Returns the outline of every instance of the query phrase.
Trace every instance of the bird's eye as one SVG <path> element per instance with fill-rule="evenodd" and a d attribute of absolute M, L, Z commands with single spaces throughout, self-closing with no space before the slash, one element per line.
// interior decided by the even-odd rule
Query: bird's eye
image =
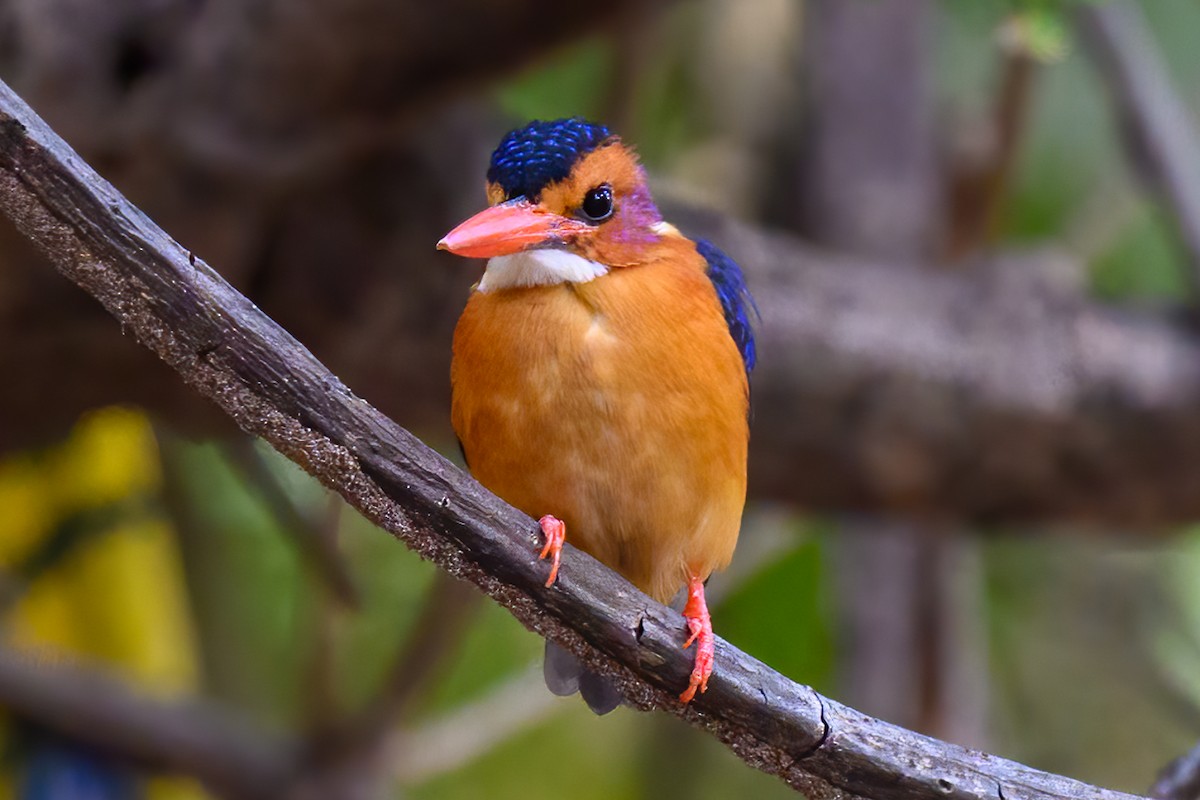
<path fill-rule="evenodd" d="M 608 219 L 613 214 L 613 199 L 611 187 L 607 184 L 603 184 L 588 191 L 581 205 L 581 211 L 588 220 L 598 222 Z"/>

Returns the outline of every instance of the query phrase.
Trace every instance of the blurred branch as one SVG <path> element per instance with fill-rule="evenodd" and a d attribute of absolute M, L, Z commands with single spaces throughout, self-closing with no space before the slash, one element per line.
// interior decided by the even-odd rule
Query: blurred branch
<path fill-rule="evenodd" d="M 1111 2 L 1080 4 L 1079 15 L 1097 64 L 1108 85 L 1114 106 L 1128 140 L 1129 154 L 1137 171 L 1161 198 L 1174 219 L 1190 269 L 1193 291 L 1200 296 L 1200 139 L 1186 104 L 1173 88 L 1165 65 L 1151 36 L 1138 3 L 1115 0 Z"/>
<path fill-rule="evenodd" d="M 1038 520 L 1154 529 L 1200 516 L 1200 472 L 1188 468 L 1200 460 L 1200 336 L 1182 321 L 1091 303 L 1076 286 L 1081 269 L 1069 256 L 1051 251 L 1002 255 L 961 272 L 898 269 L 887 259 L 863 260 L 815 250 L 792 237 L 764 232 L 725 218 L 671 206 L 670 215 L 684 230 L 714 239 L 745 264 L 764 319 L 754 386 L 755 428 L 770 435 L 752 437 L 750 483 L 753 497 L 789 500 L 811 510 L 838 509 L 944 521 L 967 520 L 990 525 Z"/>
<path fill-rule="evenodd" d="M 1200 796 L 1200 744 L 1197 744 L 1192 750 L 1176 759 L 1163 769 L 1150 792 L 1150 797 L 1160 800 L 1197 800 Z"/>
<path fill-rule="evenodd" d="M 622 13 L 611 34 L 611 46 L 614 53 L 612 69 L 601 104 L 601 117 L 612 130 L 620 131 L 627 141 L 638 141 L 637 120 L 638 88 L 644 81 L 644 75 L 652 57 L 658 54 L 664 45 L 663 16 L 659 7 L 633 5 Z"/>
<path fill-rule="evenodd" d="M 0 12 L 12 16 L 12 36 L 25 46 L 5 55 L 6 67 L 34 94 L 51 89 L 84 117 L 104 107 L 104 121 L 99 125 L 75 124 L 66 133 L 107 150 L 124 135 L 220 172 L 302 176 L 354 157 L 426 115 L 433 106 L 463 95 L 484 82 L 520 69 L 558 45 L 618 24 L 631 9 L 663 4 L 616 0 L 597 6 L 562 4 L 544 0 L 508 0 L 502 3 L 450 0 L 435 4 L 390 2 L 386 0 L 271 0 L 127 0 L 118 8 L 78 7 L 67 20 L 52 3 L 26 9 L 11 0 L 0 0 Z"/>
<path fill-rule="evenodd" d="M 313 571 L 325 584 L 339 601 L 350 608 L 358 608 L 360 604 L 359 593 L 348 565 L 338 547 L 336 525 L 331 529 L 326 519 L 319 519 L 296 504 L 285 490 L 267 462 L 257 449 L 253 439 L 241 437 L 227 443 L 223 448 L 228 462 L 240 472 L 249 489 L 269 510 L 284 533 L 292 542 Z"/>
<path fill-rule="evenodd" d="M 506 682 L 479 700 L 454 709 L 442 716 L 415 726 L 403 728 L 392 737 L 385 760 L 398 781 L 406 785 L 416 785 L 436 776 L 453 771 L 469 763 L 507 739 L 567 708 L 567 704 L 547 691 L 540 665 Z"/>
<path fill-rule="evenodd" d="M 805 4 L 802 47 L 806 99 L 799 181 L 803 194 L 797 228 L 818 243 L 849 253 L 878 256 L 906 263 L 929 255 L 941 221 L 941 191 L 936 144 L 931 52 L 933 5 L 929 0 L 897 0 L 887 3 L 847 3 L 840 0 L 813 0 Z"/>
<path fill-rule="evenodd" d="M 1154 536 L 1200 515 L 1200 365 L 1200 333 L 1176 313 L 1109 306 L 1089 299 L 1078 283 L 1087 270 L 1071 255 L 1049 250 L 1003 253 L 959 271 L 896 268 L 895 260 L 856 258 L 821 250 L 793 236 L 763 230 L 662 198 L 666 216 L 686 231 L 715 240 L 743 264 L 764 316 L 759 338 L 762 356 L 754 377 L 754 431 L 751 443 L 750 496 L 822 512 L 863 513 L 974 523 L 993 533 L 1002 524 L 1037 522 L 1126 528 Z M 342 285 L 342 273 L 279 273 L 292 300 L 252 298 L 336 366 L 336 373 L 411 427 L 448 440 L 448 342 L 473 270 L 457 272 L 427 245 L 443 229 L 426 219 L 423 251 L 397 258 L 380 284 Z M 0 322 L 0 335 L 24 346 L 0 348 L 0 374 L 13 376 L 13 390 L 0 393 L 0 418 L 23 422 L 0 427 L 0 450 L 29 442 L 30 432 L 61 426 L 95 403 L 138 403 L 189 433 L 230 433 L 228 422 L 181 383 L 175 388 L 160 362 L 120 338 L 119 330 L 64 289 L 8 296 L 8 308 L 32 310 Z M 44 262 L 30 259 L 0 276 L 38 275 Z M 344 290 L 361 296 L 321 305 L 317 294 Z M 0 248 L 14 246 L 20 235 L 0 224 Z M 333 212 L 346 206 L 333 193 L 326 198 Z M 375 328 L 369 335 L 346 332 L 361 324 Z M 50 366 L 61 362 L 79 365 L 66 373 Z M 462 277 L 456 288 L 439 282 Z"/>
<path fill-rule="evenodd" d="M 535 522 L 507 505 L 355 395 L 305 349 L 204 263 L 195 259 L 94 172 L 6 86 L 0 84 L 0 210 L 43 250 L 62 274 L 95 296 L 118 321 L 251 434 L 261 436 L 380 526 L 454 576 L 471 581 L 531 629 L 575 652 L 588 666 L 612 678 L 636 707 L 670 711 L 719 738 L 749 765 L 777 775 L 812 798 L 832 798 L 847 793 L 886 799 L 1031 797 L 1115 799 L 1129 797 L 936 740 L 866 717 L 791 681 L 719 639 L 716 671 L 707 694 L 685 707 L 675 697 L 691 668 L 691 656 L 682 650 L 683 617 L 642 595 L 617 575 L 569 545 L 557 584 L 544 587 L 544 566 L 533 557 L 539 530 Z M 94 695 L 76 698 L 83 709 L 96 702 Z"/>
<path fill-rule="evenodd" d="M 469 585 L 440 571 L 435 576 L 423 602 L 412 631 L 395 658 L 382 694 L 374 698 L 360 725 L 371 737 L 380 737 L 393 725 L 409 716 L 414 700 L 427 695 L 432 685 L 445 674 L 446 664 L 457 652 L 480 606 L 478 594 L 470 589 Z"/>
<path fill-rule="evenodd" d="M 315 599 L 313 639 L 303 674 L 306 695 L 303 705 L 307 729 L 316 732 L 327 730 L 339 720 L 343 713 L 338 692 L 337 635 L 339 619 L 345 609 L 333 593 L 323 592 Z M 346 505 L 339 495 L 326 491 L 324 501 L 324 512 L 313 533 L 334 544 L 340 534 L 342 511 Z M 355 611 L 361 609 L 361 599 L 356 595 Z M 252 446 L 255 440 L 246 439 Z"/>
<path fill-rule="evenodd" d="M 223 795 L 238 798 L 262 798 L 282 796 L 296 768 L 297 749 L 293 743 L 253 731 L 245 720 L 230 718 L 209 707 L 191 703 L 166 703 L 139 697 L 119 680 L 66 664 L 46 664 L 48 658 L 24 656 L 0 648 L 0 705 L 7 711 L 115 758 L 125 759 L 149 769 L 183 773 L 195 776 Z"/>
<path fill-rule="evenodd" d="M 385 745 L 388 735 L 397 724 L 405 724 L 415 701 L 428 694 L 431 688 L 445 673 L 446 664 L 459 648 L 479 607 L 479 596 L 464 582 L 443 572 L 438 572 L 427 592 L 411 632 L 399 651 L 381 689 L 360 714 L 338 726 L 332 733 L 332 743 L 337 750 L 368 758 Z"/>
<path fill-rule="evenodd" d="M 947 259 L 960 260 L 994 244 L 1001 212 L 1006 198 L 1019 151 L 1019 145 L 1027 125 L 1037 64 L 1028 51 L 1015 43 L 1002 48 L 1002 66 L 999 86 L 986 132 L 979 134 L 985 141 L 966 158 L 950 177 L 952 198 L 948 211 L 951 217 L 948 227 Z"/>
<path fill-rule="evenodd" d="M 935 154 L 933 72 L 929 46 L 934 26 L 934 5 L 927 0 L 898 0 L 886 3 L 847 3 L 842 0 L 815 0 L 806 4 L 801 26 L 804 38 L 803 65 L 808 97 L 804 109 L 806 125 L 799 189 L 804 198 L 805 234 L 841 253 L 886 258 L 893 270 L 926 261 L 934 251 L 942 214 L 940 164 Z M 838 691 L 862 709 L 908 727 L 921 727 L 922 711 L 937 684 L 930 653 L 937 635 L 923 600 L 937 589 L 929 568 L 937 543 L 921 522 L 881 519 L 868 514 L 840 520 L 841 531 L 828 543 L 836 612 Z"/>

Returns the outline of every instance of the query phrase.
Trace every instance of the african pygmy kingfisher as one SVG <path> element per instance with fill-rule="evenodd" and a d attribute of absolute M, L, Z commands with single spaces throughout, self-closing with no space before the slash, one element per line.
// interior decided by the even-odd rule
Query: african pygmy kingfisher
<path fill-rule="evenodd" d="M 709 574 L 729 564 L 737 540 L 746 491 L 749 379 L 757 355 L 749 318 L 753 305 L 738 265 L 708 242 L 689 240 L 660 216 L 635 153 L 602 125 L 569 119 L 534 123 L 508 133 L 493 154 L 487 176 L 488 207 L 450 231 L 437 246 L 462 256 L 489 259 L 458 323 L 453 340 L 452 421 L 471 471 L 492 492 L 539 520 L 546 541 L 540 557 L 551 559 L 547 586 L 554 582 L 565 537 L 662 603 L 686 587 L 687 648 L 697 642 L 694 669 L 680 699 L 686 703 L 705 690 L 713 668 L 714 638 L 703 587 Z M 558 695 L 579 691 L 598 714 L 613 709 L 622 699 L 613 687 L 585 670 L 567 652 L 547 644 L 546 682 Z"/>

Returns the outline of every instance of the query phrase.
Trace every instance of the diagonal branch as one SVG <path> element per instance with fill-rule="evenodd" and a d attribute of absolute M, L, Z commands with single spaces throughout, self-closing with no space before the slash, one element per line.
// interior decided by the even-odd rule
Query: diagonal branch
<path fill-rule="evenodd" d="M 0 84 L 0 209 L 49 256 L 60 272 L 95 296 L 123 326 L 180 373 L 188 384 L 214 401 L 247 432 L 262 437 L 380 526 L 453 575 L 472 582 L 531 629 L 568 647 L 594 668 L 613 678 L 637 707 L 666 709 L 716 736 L 751 766 L 779 776 L 814 799 L 847 793 L 875 798 L 1093 798 L 1107 800 L 1129 797 L 936 740 L 866 717 L 795 683 L 723 641 L 717 640 L 717 672 L 706 695 L 684 708 L 675 699 L 692 665 L 681 648 L 683 625 L 680 614 L 654 602 L 582 552 L 569 548 L 556 586 L 546 589 L 544 567 L 532 555 L 539 529 L 532 520 L 508 506 L 354 394 L 297 342 L 202 262 L 196 260 L 96 174 L 6 86 Z"/>
<path fill-rule="evenodd" d="M 1115 2 L 1082 4 L 1079 13 L 1080 22 L 1090 41 L 1094 59 L 1109 88 L 1114 109 L 1127 139 L 1134 165 L 1174 218 L 1186 259 L 1191 269 L 1189 274 L 1193 291 L 1200 291 L 1200 134 L 1185 102 L 1173 87 L 1166 67 L 1151 36 L 1142 11 L 1136 2 Z"/>
<path fill-rule="evenodd" d="M 238 471 L 242 479 L 259 500 L 267 507 L 278 525 L 310 568 L 339 602 L 350 608 L 357 609 L 361 603 L 360 593 L 346 561 L 339 550 L 336 533 L 331 535 L 315 517 L 297 505 L 288 494 L 257 449 L 253 440 L 241 438 L 226 443 L 223 450 L 228 463 Z"/>
<path fill-rule="evenodd" d="M 1150 796 L 1158 800 L 1195 800 L 1200 797 L 1200 744 L 1173 761 L 1162 770 L 1150 792 Z"/>

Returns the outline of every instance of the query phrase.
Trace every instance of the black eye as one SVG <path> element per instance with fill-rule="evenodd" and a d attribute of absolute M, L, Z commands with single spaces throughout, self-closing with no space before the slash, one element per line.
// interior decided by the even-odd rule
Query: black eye
<path fill-rule="evenodd" d="M 611 187 L 605 183 L 588 191 L 584 198 L 581 208 L 582 212 L 586 218 L 594 222 L 600 222 L 610 217 L 613 212 L 613 199 Z"/>

